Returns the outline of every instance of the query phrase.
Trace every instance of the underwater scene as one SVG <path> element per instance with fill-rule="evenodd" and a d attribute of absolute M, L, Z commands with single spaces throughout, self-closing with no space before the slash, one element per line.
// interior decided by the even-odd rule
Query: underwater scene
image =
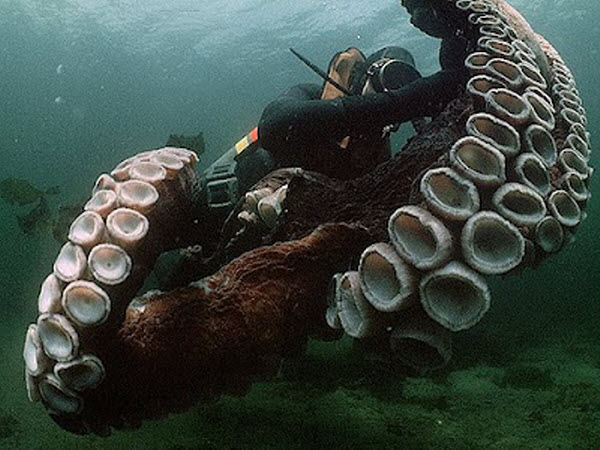
<path fill-rule="evenodd" d="M 440 449 L 600 449 L 600 197 L 596 132 L 600 127 L 600 94 L 596 91 L 600 62 L 600 3 L 596 0 L 280 0 L 171 0 L 0 0 L 0 192 L 0 449 L 156 449 Z"/>

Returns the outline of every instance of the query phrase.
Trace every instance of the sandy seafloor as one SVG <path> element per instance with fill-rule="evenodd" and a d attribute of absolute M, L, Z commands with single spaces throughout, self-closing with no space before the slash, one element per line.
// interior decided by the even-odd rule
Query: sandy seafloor
<path fill-rule="evenodd" d="M 494 304 L 480 325 L 455 335 L 454 357 L 448 368 L 418 377 L 356 355 L 348 338 L 334 343 L 311 342 L 306 358 L 285 363 L 279 376 L 271 382 L 256 384 L 244 398 L 225 398 L 161 420 L 146 422 L 138 431 L 114 432 L 109 438 L 72 436 L 55 426 L 39 404 L 28 403 L 23 382 L 22 343 L 26 325 L 35 319 L 39 285 L 49 271 L 59 247 L 47 231 L 25 237 L 15 224 L 15 208 L 0 201 L 0 448 L 170 448 L 600 448 L 600 247 L 597 231 L 600 227 L 599 181 L 595 176 L 587 220 L 580 226 L 574 243 L 536 269 L 515 277 L 490 279 Z M 169 18 L 168 24 L 180 33 L 160 33 L 161 17 L 172 12 L 159 10 L 138 19 L 135 12 L 145 11 L 142 2 L 122 2 L 125 13 L 118 21 L 111 3 L 18 1 L 0 4 L 0 102 L 0 146 L 5 160 L 0 177 L 24 177 L 42 186 L 59 184 L 63 192 L 51 205 L 75 200 L 90 188 L 96 176 L 135 151 L 159 145 L 169 132 L 190 133 L 203 129 L 212 156 L 242 135 L 269 99 L 283 86 L 311 76 L 306 71 L 290 74 L 275 50 L 257 62 L 255 53 L 248 61 L 232 60 L 228 49 L 236 46 L 243 51 L 242 41 L 229 40 L 226 30 L 234 28 L 235 17 L 227 16 L 228 7 L 211 18 L 213 26 L 224 20 L 222 29 L 198 34 L 190 51 L 185 35 L 204 24 Z M 294 46 L 305 37 L 322 65 L 335 50 L 356 43 L 372 50 L 393 38 L 396 29 L 418 56 L 435 44 L 407 32 L 406 16 L 397 4 L 351 6 L 336 28 L 322 11 L 343 6 L 341 2 L 307 2 L 295 29 L 280 22 L 294 17 L 283 13 L 273 33 L 267 32 L 274 22 L 266 21 L 250 31 L 261 46 Z M 588 115 L 593 148 L 600 125 L 598 84 L 600 29 L 600 7 L 596 0 L 514 1 L 531 23 L 557 47 L 576 76 Z M 242 18 L 252 9 L 269 10 L 268 2 L 246 1 L 230 12 Z M 387 22 L 374 32 L 373 22 L 394 10 L 400 25 Z M 165 44 L 164 61 L 147 62 L 143 56 Z M 191 63 L 204 56 L 208 59 L 223 58 L 214 70 Z M 144 48 L 143 32 L 160 34 L 152 48 Z M 434 58 L 421 58 L 421 69 L 428 74 L 434 71 Z M 56 80 L 58 64 L 65 64 L 65 78 Z M 595 152 L 591 162 L 598 167 L 600 158 Z M 82 27 L 89 18 L 95 27 Z M 203 56 L 205 47 L 215 51 Z"/>

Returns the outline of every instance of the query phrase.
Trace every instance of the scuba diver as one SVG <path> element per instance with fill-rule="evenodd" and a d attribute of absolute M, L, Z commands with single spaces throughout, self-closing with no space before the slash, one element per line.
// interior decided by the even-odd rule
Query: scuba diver
<path fill-rule="evenodd" d="M 401 123 L 412 121 L 416 131 L 420 133 L 425 125 L 423 117 L 435 117 L 464 86 L 469 78 L 463 63 L 468 53 L 467 41 L 456 26 L 455 11 L 443 2 L 428 0 L 401 0 L 411 17 L 411 24 L 433 37 L 442 39 L 439 55 L 441 71 L 425 78 L 416 70 L 413 55 L 401 47 L 385 47 L 365 58 L 361 51 L 353 47 L 335 55 L 331 61 L 323 86 L 303 85 L 293 87 L 265 108 L 258 126 L 258 136 L 261 145 L 274 158 L 277 167 L 297 167 L 322 173 L 331 177 L 345 179 L 362 175 L 390 157 L 389 136 Z M 306 63 L 311 64 L 291 49 L 289 49 Z"/>
<path fill-rule="evenodd" d="M 416 70 L 414 59 L 408 51 L 400 47 L 385 47 L 367 57 L 357 48 L 352 47 L 336 54 L 332 57 L 323 85 L 303 84 L 292 87 L 272 102 L 264 110 L 258 128 L 261 145 L 275 161 L 277 167 L 299 167 L 321 173 L 333 178 L 348 179 L 363 175 L 391 156 L 390 134 L 398 129 L 399 123 L 381 110 L 379 118 L 374 111 L 367 112 L 368 102 L 364 101 L 366 97 L 377 93 L 392 92 L 421 78 L 421 74 Z M 350 111 L 352 107 L 365 108 L 365 114 L 360 118 Z M 363 106 L 352 105 L 348 97 L 356 97 Z M 424 125 L 415 116 L 415 126 L 421 129 Z M 298 53 L 292 50 L 297 56 L 302 58 Z"/>
<path fill-rule="evenodd" d="M 423 78 L 416 69 L 413 56 L 402 47 L 384 47 L 366 58 L 359 49 L 352 47 L 333 56 L 326 74 L 293 50 L 289 49 L 324 79 L 323 85 L 303 84 L 292 87 L 265 107 L 257 127 L 212 165 L 205 173 L 207 181 L 207 205 L 213 209 L 232 204 L 254 184 L 272 170 L 284 167 L 296 167 L 321 173 L 330 177 L 346 179 L 362 175 L 390 157 L 389 136 L 401 123 L 412 121 L 418 132 L 422 131 L 425 117 L 435 117 L 458 92 L 463 89 L 468 77 L 463 61 L 468 53 L 467 42 L 456 23 L 460 23 L 457 11 L 445 2 L 434 0 L 400 0 L 411 17 L 411 24 L 433 37 L 442 39 L 439 55 L 441 71 Z"/>
<path fill-rule="evenodd" d="M 391 156 L 389 136 L 402 123 L 411 121 L 418 132 L 425 126 L 424 118 L 437 115 L 465 81 L 466 75 L 457 70 L 445 69 L 424 79 L 416 68 L 413 56 L 401 47 L 391 46 L 382 48 L 366 58 L 359 49 L 351 47 L 333 56 L 323 84 L 300 84 L 290 88 L 265 107 L 254 136 L 247 139 L 259 143 L 263 151 L 251 152 L 250 158 L 240 157 L 232 150 L 213 165 L 220 173 L 224 165 L 236 163 L 232 168 L 238 183 L 237 190 L 242 194 L 263 176 L 275 169 L 285 167 L 296 167 L 321 173 L 333 178 L 348 179 L 363 175 Z"/>

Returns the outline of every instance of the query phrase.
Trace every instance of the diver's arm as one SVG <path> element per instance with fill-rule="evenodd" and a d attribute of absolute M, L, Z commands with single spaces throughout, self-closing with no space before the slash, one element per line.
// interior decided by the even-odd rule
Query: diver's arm
<path fill-rule="evenodd" d="M 259 125 L 259 138 L 262 146 L 269 151 L 277 151 L 296 146 L 318 145 L 326 141 L 337 141 L 347 136 L 356 136 L 362 134 L 370 134 L 392 123 L 402 123 L 418 118 L 437 114 L 444 105 L 456 98 L 466 83 L 466 73 L 462 71 L 443 70 L 433 75 L 420 79 L 399 89 L 383 93 L 339 98 L 331 100 L 307 100 L 288 97 L 278 99 L 267 106 L 263 112 Z"/>
<path fill-rule="evenodd" d="M 336 140 L 347 135 L 343 132 L 347 127 L 344 121 L 344 112 L 342 104 L 338 101 L 322 100 L 301 100 L 293 98 L 280 98 L 267 105 L 262 114 L 258 127 L 260 144 L 267 150 L 271 152 L 276 152 L 292 146 L 303 147 L 329 140 Z"/>
<path fill-rule="evenodd" d="M 396 90 L 364 96 L 345 97 L 340 99 L 347 129 L 342 131 L 343 135 L 360 133 L 382 128 L 389 124 L 406 122 L 410 120 L 422 117 L 430 117 L 437 114 L 448 103 L 457 97 L 464 88 L 467 80 L 467 71 L 441 70 L 435 74 L 415 81 Z"/>

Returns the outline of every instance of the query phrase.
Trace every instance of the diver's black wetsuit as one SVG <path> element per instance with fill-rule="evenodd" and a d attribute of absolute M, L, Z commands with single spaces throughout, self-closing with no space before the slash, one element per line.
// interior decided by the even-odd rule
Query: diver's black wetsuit
<path fill-rule="evenodd" d="M 320 88 L 315 85 L 302 85 L 294 87 L 266 107 L 259 123 L 259 138 L 262 145 L 276 160 L 279 167 L 300 167 L 340 178 L 348 178 L 343 174 L 357 172 L 352 169 L 352 148 L 343 149 L 336 143 L 347 136 L 369 144 L 376 150 L 365 162 L 372 166 L 373 161 L 379 162 L 390 155 L 379 149 L 387 140 L 381 136 L 383 128 L 388 125 L 435 115 L 464 88 L 467 74 L 461 70 L 443 70 L 433 75 L 419 79 L 396 90 L 362 96 L 350 96 L 329 100 L 319 100 Z M 362 153 L 360 159 L 366 159 Z"/>
<path fill-rule="evenodd" d="M 302 84 L 290 88 L 265 108 L 259 124 L 259 138 L 263 147 L 274 157 L 279 167 L 298 167 L 319 172 L 337 178 L 350 178 L 364 173 L 390 156 L 389 140 L 382 135 L 382 127 L 371 128 L 365 127 L 358 132 L 353 127 L 343 123 L 344 119 L 340 112 L 340 106 L 335 102 L 320 100 L 322 86 L 315 84 Z M 337 143 L 346 136 L 352 136 L 351 144 L 345 149 Z M 371 151 L 367 159 L 363 152 L 364 145 L 368 145 Z"/>

